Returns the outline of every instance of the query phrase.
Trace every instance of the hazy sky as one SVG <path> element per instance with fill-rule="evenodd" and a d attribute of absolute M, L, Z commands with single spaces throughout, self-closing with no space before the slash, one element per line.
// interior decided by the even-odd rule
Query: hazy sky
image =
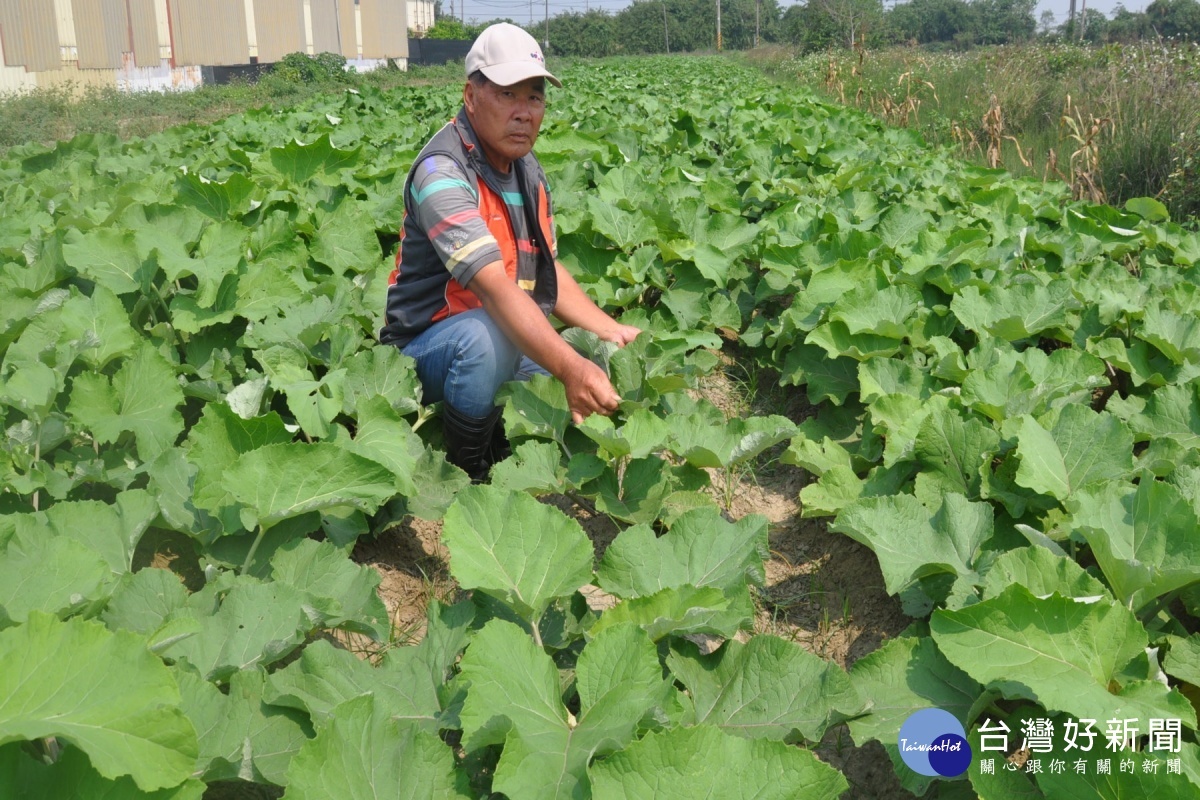
<path fill-rule="evenodd" d="M 461 15 L 464 1 L 467 19 L 480 21 L 501 17 L 509 17 L 522 24 L 527 24 L 531 18 L 535 21 L 544 19 L 547 9 L 550 16 L 563 12 L 602 8 L 615 12 L 629 5 L 630 0 L 534 0 L 531 7 L 529 0 L 442 0 L 444 11 L 448 13 L 453 2 L 456 15 Z M 1034 15 L 1039 19 L 1043 11 L 1048 9 L 1054 12 L 1058 21 L 1065 21 L 1069 6 L 1069 0 L 1040 0 Z M 1120 0 L 1088 0 L 1088 6 L 1101 11 L 1109 17 Z M 1125 7 L 1132 11 L 1144 10 L 1150 0 L 1126 0 Z M 783 0 L 782 4 L 785 8 L 792 3 Z M 1076 0 L 1080 8 L 1083 0 Z M 890 5 L 893 0 L 884 0 Z"/>

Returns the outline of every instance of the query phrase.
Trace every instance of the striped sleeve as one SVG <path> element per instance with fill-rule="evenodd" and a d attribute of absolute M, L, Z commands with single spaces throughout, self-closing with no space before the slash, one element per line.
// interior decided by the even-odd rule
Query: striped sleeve
<path fill-rule="evenodd" d="M 418 165 L 409 188 L 410 207 L 414 209 L 415 221 L 426 233 L 446 268 L 460 285 L 466 286 L 479 269 L 491 262 L 502 260 L 500 247 L 479 213 L 477 196 L 467 175 L 452 159 L 442 156 L 430 156 Z"/>

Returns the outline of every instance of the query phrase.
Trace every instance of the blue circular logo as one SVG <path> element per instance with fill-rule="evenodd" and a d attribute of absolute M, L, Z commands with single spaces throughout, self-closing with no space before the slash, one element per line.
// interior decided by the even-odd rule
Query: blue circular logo
<path fill-rule="evenodd" d="M 897 743 L 902 760 L 910 768 L 919 774 L 931 777 L 956 777 L 966 772 L 971 763 L 972 753 L 963 725 L 950 713 L 938 708 L 917 710 L 907 718 L 900 730 Z"/>

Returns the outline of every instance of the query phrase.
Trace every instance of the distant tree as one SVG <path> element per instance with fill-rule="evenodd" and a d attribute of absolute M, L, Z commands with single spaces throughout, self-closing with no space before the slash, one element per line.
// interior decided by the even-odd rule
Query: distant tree
<path fill-rule="evenodd" d="M 808 0 L 809 6 L 814 4 L 830 18 L 838 29 L 842 42 L 849 47 L 853 47 L 855 42 L 872 33 L 878 34 L 883 22 L 883 8 L 880 0 Z"/>
<path fill-rule="evenodd" d="M 972 8 L 963 0 L 911 0 L 896 4 L 887 14 L 888 22 L 898 41 L 916 41 L 922 44 L 937 42 L 950 42 L 972 27 Z"/>
<path fill-rule="evenodd" d="M 1036 23 L 1033 13 L 1038 0 L 974 0 L 971 4 L 974 14 L 973 39 L 976 44 L 991 45 L 1025 41 L 1032 38 L 1036 30 Z"/>
<path fill-rule="evenodd" d="M 793 5 L 787 8 L 781 20 L 781 34 L 782 40 L 797 46 L 804 52 L 824 50 L 834 46 L 845 45 L 838 26 L 834 19 L 815 3 L 810 2 L 802 5 Z"/>
<path fill-rule="evenodd" d="M 1186 39 L 1200 42 L 1200 3 L 1195 0 L 1154 0 L 1146 9 L 1145 13 L 1149 23 L 1160 36 Z"/>
<path fill-rule="evenodd" d="M 550 55 L 563 55 L 593 57 L 602 57 L 617 53 L 616 20 L 605 11 L 597 9 L 586 13 L 574 12 L 556 15 L 549 20 Z M 540 38 L 544 33 L 544 26 L 539 22 L 533 26 L 534 36 Z"/>
<path fill-rule="evenodd" d="M 1130 42 L 1152 37 L 1155 35 L 1149 19 L 1144 12 L 1131 12 L 1122 5 L 1118 4 L 1108 25 L 1108 40 L 1116 42 Z"/>
<path fill-rule="evenodd" d="M 1039 22 L 1040 33 L 1044 36 L 1049 36 L 1054 32 L 1057 26 L 1054 12 L 1046 8 L 1040 15 Z"/>
<path fill-rule="evenodd" d="M 1108 30 L 1110 23 L 1109 19 L 1101 12 L 1093 8 L 1088 8 L 1081 13 L 1077 22 L 1080 27 L 1079 34 L 1082 40 L 1092 43 L 1101 43 L 1108 40 Z"/>

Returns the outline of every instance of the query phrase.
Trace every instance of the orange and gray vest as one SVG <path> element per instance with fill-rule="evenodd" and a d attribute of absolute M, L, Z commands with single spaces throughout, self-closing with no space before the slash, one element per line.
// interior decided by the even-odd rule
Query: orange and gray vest
<path fill-rule="evenodd" d="M 482 306 L 477 296 L 456 280 L 432 242 L 438 227 L 454 220 L 442 220 L 427 230 L 416 222 L 418 199 L 411 190 L 417 169 L 428 160 L 438 156 L 451 159 L 467 177 L 483 221 L 499 245 L 506 273 L 533 298 L 544 314 L 550 315 L 557 301 L 553 223 L 548 187 L 542 167 L 531 153 L 511 164 L 520 196 L 504 192 L 491 178 L 492 169 L 484 167 L 484 155 L 463 110 L 455 119 L 435 134 L 418 156 L 407 178 L 404 190 L 405 214 L 400 233 L 401 241 L 387 293 L 385 324 L 380 333 L 381 342 L 402 347 L 433 324 L 454 314 Z M 510 221 L 524 214 L 529 238 L 518 238 Z"/>

